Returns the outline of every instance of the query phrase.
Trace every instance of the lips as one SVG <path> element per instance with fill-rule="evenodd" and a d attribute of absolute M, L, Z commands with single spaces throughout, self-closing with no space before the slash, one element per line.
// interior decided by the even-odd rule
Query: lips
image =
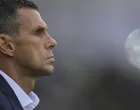
<path fill-rule="evenodd" d="M 54 56 L 51 56 L 46 59 L 54 59 Z"/>
<path fill-rule="evenodd" d="M 48 61 L 52 66 L 55 62 L 54 56 L 51 56 L 47 58 Z"/>

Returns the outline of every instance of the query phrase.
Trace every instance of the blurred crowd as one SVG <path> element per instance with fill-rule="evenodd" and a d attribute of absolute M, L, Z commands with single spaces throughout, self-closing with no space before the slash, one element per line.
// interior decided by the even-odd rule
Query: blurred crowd
<path fill-rule="evenodd" d="M 35 0 L 40 7 L 40 12 L 45 20 L 48 24 L 50 34 L 55 38 L 58 44 L 54 51 L 56 60 L 55 67 L 55 71 L 53 75 L 48 77 L 43 78 L 36 83 L 35 91 L 40 98 L 41 101 L 39 105 L 35 110 L 140 110 L 140 70 L 132 65 L 126 58 L 126 53 L 124 49 L 124 44 L 129 34 L 135 29 L 140 27 L 140 6 L 140 1 L 136 0 L 131 1 L 125 0 L 61 0 L 57 1 L 53 0 Z"/>

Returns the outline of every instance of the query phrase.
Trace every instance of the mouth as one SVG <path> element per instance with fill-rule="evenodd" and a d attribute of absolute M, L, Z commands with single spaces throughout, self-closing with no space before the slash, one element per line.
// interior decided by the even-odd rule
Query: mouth
<path fill-rule="evenodd" d="M 48 57 L 47 59 L 52 66 L 55 62 L 54 56 L 50 56 L 52 57 Z"/>
<path fill-rule="evenodd" d="M 46 59 L 54 59 L 54 56 L 51 56 Z"/>

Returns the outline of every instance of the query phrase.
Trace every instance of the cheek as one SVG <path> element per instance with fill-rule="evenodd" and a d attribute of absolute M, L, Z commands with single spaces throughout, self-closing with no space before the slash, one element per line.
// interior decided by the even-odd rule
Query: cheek
<path fill-rule="evenodd" d="M 35 43 L 33 44 L 29 44 L 27 45 L 26 43 L 26 47 L 24 44 L 24 46 L 20 46 L 16 49 L 15 56 L 16 60 L 17 58 L 18 63 L 25 65 L 31 65 L 29 66 L 33 65 L 31 66 L 35 65 L 33 66 L 38 65 L 41 63 L 42 59 L 44 59 L 44 51 L 42 47 L 43 46 Z"/>

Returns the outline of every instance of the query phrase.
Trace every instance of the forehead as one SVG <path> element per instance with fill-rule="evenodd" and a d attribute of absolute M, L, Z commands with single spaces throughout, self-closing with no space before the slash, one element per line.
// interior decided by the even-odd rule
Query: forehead
<path fill-rule="evenodd" d="M 22 27 L 28 29 L 33 29 L 39 26 L 42 27 L 43 27 L 47 28 L 47 24 L 43 21 L 38 11 L 34 10 L 35 9 L 26 8 L 22 8 L 18 10 L 19 18 L 19 22 Z"/>

